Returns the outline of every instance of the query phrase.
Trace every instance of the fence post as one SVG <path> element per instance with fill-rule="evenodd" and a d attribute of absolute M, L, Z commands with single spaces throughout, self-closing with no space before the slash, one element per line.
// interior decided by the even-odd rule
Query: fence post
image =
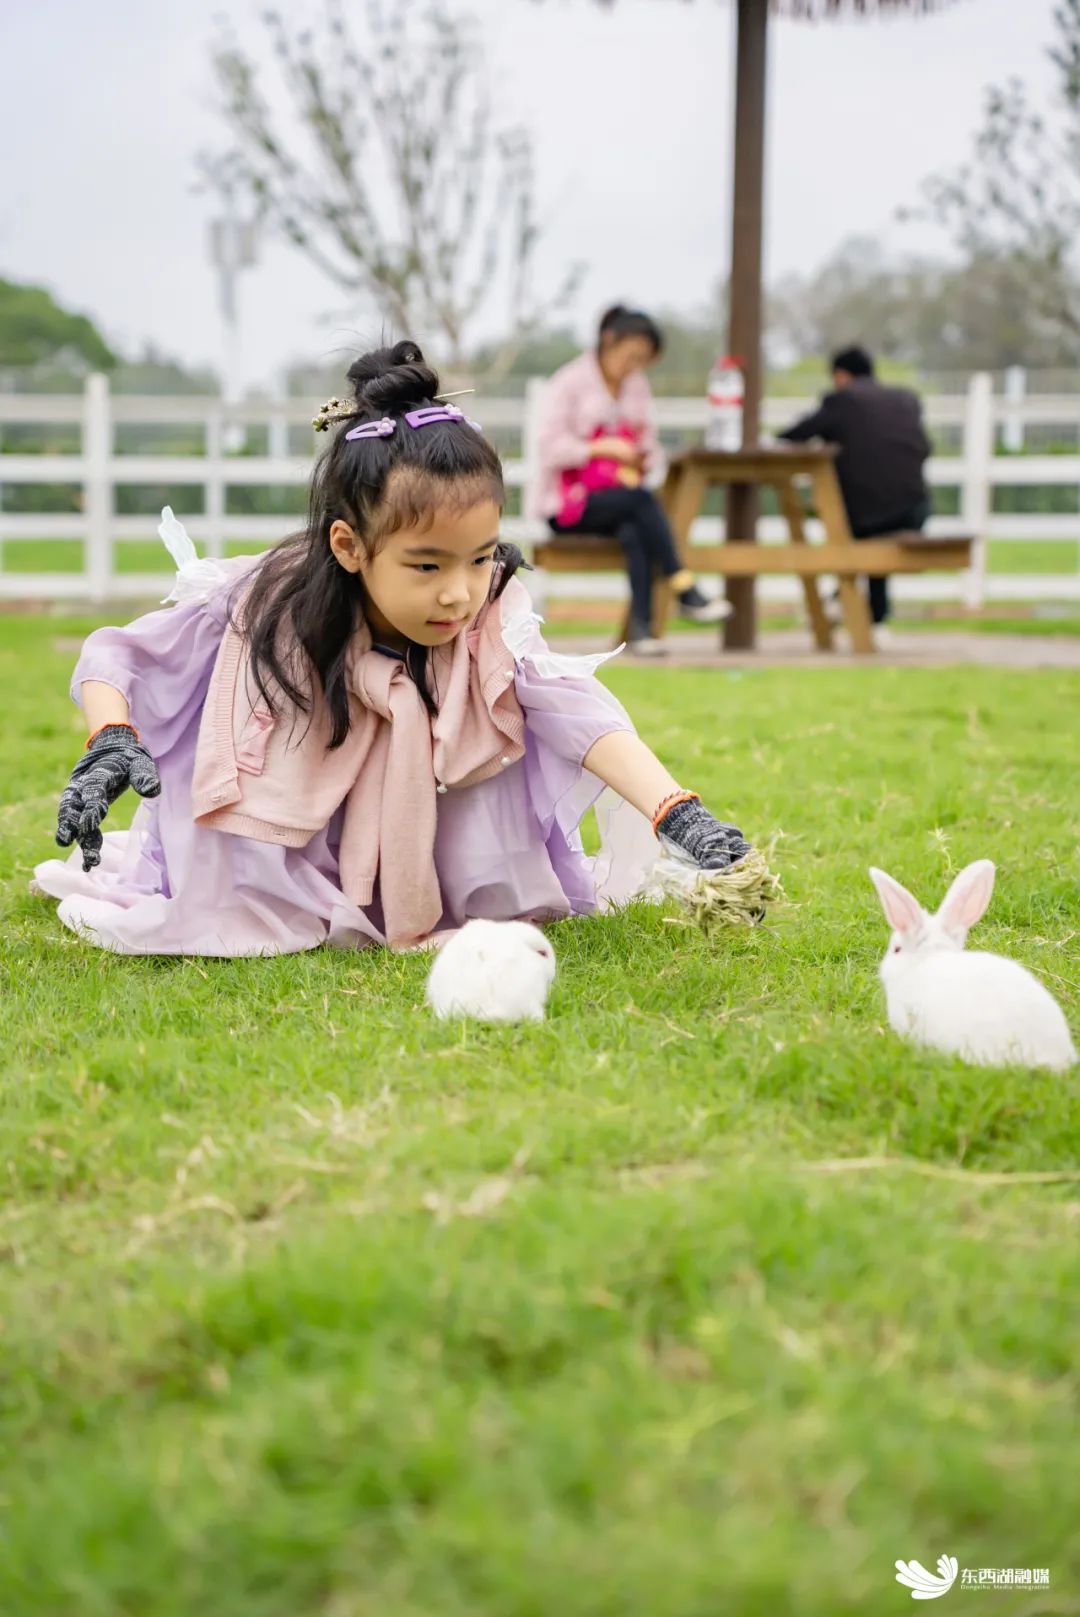
<path fill-rule="evenodd" d="M 540 404 L 545 384 L 543 377 L 532 376 L 526 380 L 524 398 L 521 451 L 523 474 L 521 494 L 523 517 L 527 492 L 534 480 L 536 467 L 536 447 L 539 423 Z M 537 611 L 543 612 L 547 594 L 547 581 L 544 569 L 538 569 L 524 575 Z"/>
<path fill-rule="evenodd" d="M 108 599 L 113 577 L 113 548 L 111 526 L 113 515 L 113 491 L 110 469 L 112 434 L 109 381 L 104 374 L 96 373 L 88 376 L 85 381 L 82 433 L 82 448 L 85 465 L 84 484 L 85 544 L 84 570 L 90 599 L 97 601 Z"/>
<path fill-rule="evenodd" d="M 286 368 L 281 374 L 272 396 L 274 404 L 282 407 L 273 411 L 268 418 L 268 442 L 267 453 L 271 459 L 284 459 L 289 457 L 289 423 L 285 413 L 289 401 L 288 380 L 288 371 Z"/>
<path fill-rule="evenodd" d="M 1004 419 L 1002 436 L 1004 449 L 1012 453 L 1023 453 L 1025 438 L 1023 414 L 1018 410 L 1014 413 L 1007 413 Z M 1026 395 L 1026 370 L 1024 366 L 1014 365 L 1007 368 L 1004 378 L 1004 397 L 1011 404 L 1021 405 Z"/>
<path fill-rule="evenodd" d="M 993 384 L 990 373 L 981 372 L 971 375 L 968 387 L 963 436 L 963 458 L 962 515 L 965 528 L 973 537 L 971 565 L 966 574 L 963 589 L 964 605 L 970 609 L 980 609 L 984 603 L 987 562 L 986 524 L 990 513 L 994 447 Z"/>
<path fill-rule="evenodd" d="M 208 461 L 204 491 L 204 506 L 209 531 L 205 554 L 219 559 L 224 554 L 223 524 L 225 513 L 225 485 L 221 472 L 225 438 L 222 408 L 218 406 L 212 409 L 205 422 L 205 453 Z"/>

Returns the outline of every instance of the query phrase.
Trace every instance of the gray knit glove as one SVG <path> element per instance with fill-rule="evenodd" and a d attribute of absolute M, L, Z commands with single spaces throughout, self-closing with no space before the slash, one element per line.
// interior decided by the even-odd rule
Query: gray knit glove
<path fill-rule="evenodd" d="M 681 849 L 703 869 L 725 869 L 747 855 L 752 849 L 737 826 L 718 821 L 697 799 L 678 801 L 656 824 L 656 835 Z"/>
<path fill-rule="evenodd" d="M 110 806 L 129 785 L 143 797 L 156 797 L 162 789 L 156 765 L 131 725 L 113 724 L 104 727 L 95 734 L 73 770 L 69 782 L 60 798 L 56 842 L 66 848 L 77 840 L 83 854 L 83 871 L 87 872 L 100 863 L 103 838 L 100 828 Z"/>

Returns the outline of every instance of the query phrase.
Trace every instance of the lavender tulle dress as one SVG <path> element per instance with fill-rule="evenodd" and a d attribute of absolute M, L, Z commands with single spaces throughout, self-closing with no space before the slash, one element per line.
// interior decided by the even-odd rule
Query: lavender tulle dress
<path fill-rule="evenodd" d="M 308 950 L 325 944 L 347 948 L 384 943 L 378 900 L 362 909 L 345 897 L 337 879 L 341 811 L 302 848 L 287 848 L 199 826 L 191 818 L 191 785 L 200 718 L 227 615 L 235 564 L 196 563 L 175 604 L 121 628 L 105 627 L 88 636 L 71 680 L 74 701 L 84 680 L 101 681 L 121 691 L 161 775 L 161 796 L 139 804 L 130 831 L 106 832 L 100 867 L 84 874 L 80 850 L 37 866 L 31 890 L 59 900 L 58 918 L 92 945 L 126 954 L 220 956 L 267 955 Z M 435 856 L 443 903 L 439 933 L 455 930 L 473 917 L 546 920 L 586 914 L 634 895 L 656 847 L 647 821 L 583 769 L 582 759 L 603 734 L 633 728 L 625 710 L 592 674 L 596 659 L 563 658 L 549 652 L 531 613 L 504 626 L 504 638 L 515 656 L 517 694 L 527 725 L 526 756 L 489 781 L 439 796 Z M 577 828 L 582 816 L 602 793 L 602 849 L 594 858 L 585 857 Z"/>

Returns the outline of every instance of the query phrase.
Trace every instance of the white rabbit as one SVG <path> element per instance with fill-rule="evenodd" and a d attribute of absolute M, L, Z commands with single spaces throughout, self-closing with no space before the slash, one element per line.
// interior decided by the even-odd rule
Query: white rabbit
<path fill-rule="evenodd" d="M 474 919 L 442 946 L 428 977 L 426 1000 L 437 1017 L 466 1016 L 485 1021 L 543 1020 L 547 996 L 556 973 L 554 950 L 541 931 L 527 922 Z"/>
<path fill-rule="evenodd" d="M 987 952 L 962 953 L 968 931 L 984 915 L 994 887 L 995 865 L 985 858 L 968 866 L 955 878 L 939 910 L 931 917 L 902 885 L 881 870 L 871 867 L 870 873 L 893 933 L 880 970 L 891 1028 L 920 1043 L 980 1065 L 1017 1064 L 1063 1072 L 1078 1059 L 1064 1015 L 1047 989 L 1018 962 Z"/>

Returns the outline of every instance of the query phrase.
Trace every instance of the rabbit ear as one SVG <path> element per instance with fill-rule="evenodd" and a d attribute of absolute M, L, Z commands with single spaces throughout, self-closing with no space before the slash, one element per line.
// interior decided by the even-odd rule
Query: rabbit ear
<path fill-rule="evenodd" d="M 925 912 L 911 893 L 892 877 L 876 867 L 869 867 L 869 873 L 877 891 L 886 917 L 893 930 L 901 934 L 914 933 L 925 920 Z"/>
<path fill-rule="evenodd" d="M 937 913 L 937 918 L 948 933 L 963 943 L 968 931 L 985 913 L 992 895 L 996 871 L 992 861 L 983 858 L 969 865 L 956 876 Z"/>

